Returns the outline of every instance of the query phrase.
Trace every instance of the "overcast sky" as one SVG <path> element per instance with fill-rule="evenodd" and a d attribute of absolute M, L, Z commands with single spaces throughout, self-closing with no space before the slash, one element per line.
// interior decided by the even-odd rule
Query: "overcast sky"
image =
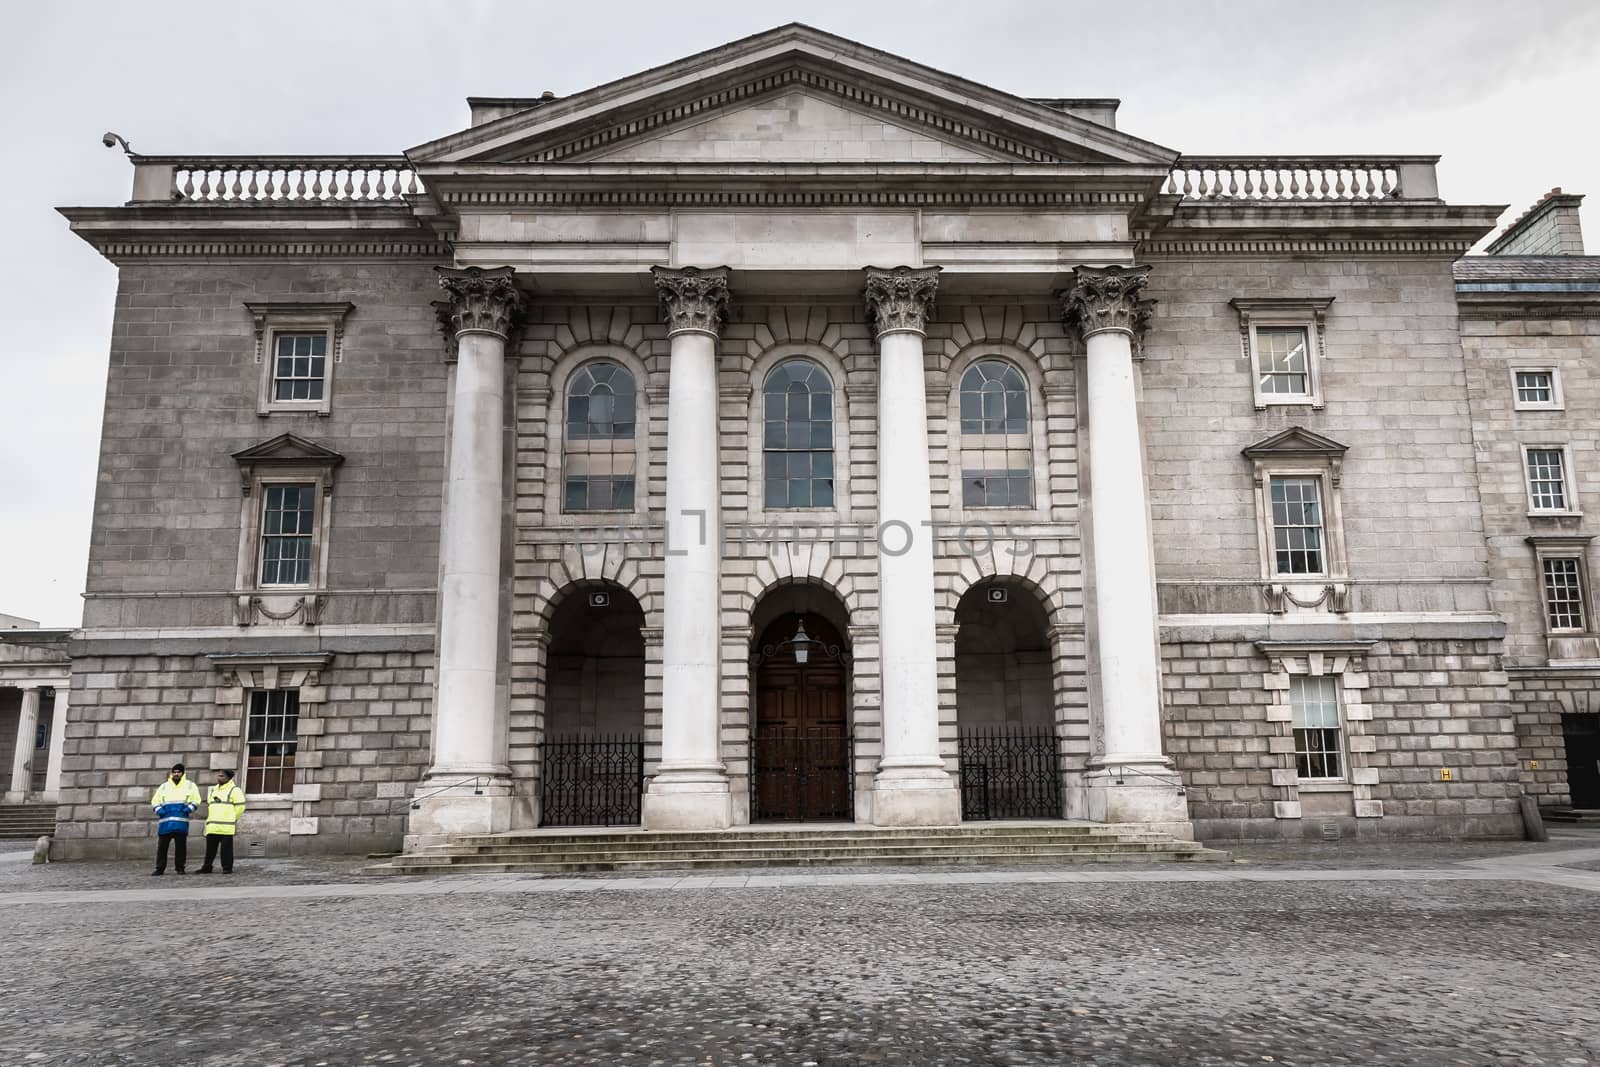
<path fill-rule="evenodd" d="M 265 4 L 67 3 L 8 7 L 0 51 L 0 199 L 12 214 L 0 252 L 0 541 L 0 610 L 64 627 L 80 622 L 116 271 L 69 231 L 56 205 L 113 205 L 127 199 L 132 173 L 122 154 L 102 148 L 100 134 L 114 129 L 147 154 L 394 153 L 465 126 L 467 95 L 564 95 L 789 21 L 800 21 L 1021 96 L 1118 96 L 1122 130 L 1188 153 L 1440 153 L 1440 194 L 1454 203 L 1510 204 L 1505 223 L 1554 185 L 1596 197 L 1584 210 L 1591 248 L 1600 253 L 1600 57 L 1600 3 L 1589 0 L 1250 2 L 1138 2 L 790 3 L 433 3 L 275 2 Z"/>

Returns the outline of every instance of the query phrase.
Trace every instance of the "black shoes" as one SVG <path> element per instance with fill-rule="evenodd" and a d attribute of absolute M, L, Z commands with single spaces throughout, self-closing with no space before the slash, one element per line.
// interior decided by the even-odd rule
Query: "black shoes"
<path fill-rule="evenodd" d="M 210 867 L 202 867 L 197 870 L 197 873 L 202 874 L 212 874 L 214 870 Z"/>
<path fill-rule="evenodd" d="M 151 876 L 160 876 L 164 874 L 164 871 L 159 869 L 151 872 Z"/>

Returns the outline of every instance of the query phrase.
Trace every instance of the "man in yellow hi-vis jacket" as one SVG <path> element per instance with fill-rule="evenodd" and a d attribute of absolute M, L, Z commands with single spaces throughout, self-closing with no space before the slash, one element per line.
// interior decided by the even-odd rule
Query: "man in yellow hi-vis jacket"
<path fill-rule="evenodd" d="M 245 794 L 233 779 L 235 774 L 231 768 L 217 771 L 217 782 L 209 788 L 207 798 L 207 813 L 205 826 L 206 846 L 204 862 L 198 873 L 208 874 L 213 872 L 213 865 L 220 848 L 223 874 L 232 874 L 234 854 L 233 847 L 238 818 L 245 812 Z"/>

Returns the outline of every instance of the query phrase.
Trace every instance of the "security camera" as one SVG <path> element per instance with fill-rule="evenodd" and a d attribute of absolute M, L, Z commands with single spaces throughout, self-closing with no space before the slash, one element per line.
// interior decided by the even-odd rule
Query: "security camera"
<path fill-rule="evenodd" d="M 125 154 L 131 157 L 133 154 L 130 146 L 126 139 L 114 132 L 108 131 L 102 135 L 102 142 L 103 146 L 108 148 L 121 147 Z"/>

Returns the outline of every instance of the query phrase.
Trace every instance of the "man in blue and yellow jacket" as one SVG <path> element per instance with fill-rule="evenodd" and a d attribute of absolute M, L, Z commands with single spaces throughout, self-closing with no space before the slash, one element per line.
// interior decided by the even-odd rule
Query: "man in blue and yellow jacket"
<path fill-rule="evenodd" d="M 245 811 L 245 794 L 235 781 L 233 769 L 217 770 L 217 782 L 208 789 L 205 831 L 206 842 L 204 862 L 198 873 L 211 874 L 220 848 L 223 874 L 232 874 L 234 853 L 233 848 L 238 819 Z"/>
<path fill-rule="evenodd" d="M 186 778 L 184 765 L 178 762 L 171 769 L 169 778 L 161 783 L 152 796 L 151 803 L 159 822 L 156 866 L 153 875 L 162 875 L 165 871 L 169 846 L 173 847 L 175 872 L 183 875 L 185 866 L 189 816 L 198 809 L 201 799 L 197 786 Z"/>

